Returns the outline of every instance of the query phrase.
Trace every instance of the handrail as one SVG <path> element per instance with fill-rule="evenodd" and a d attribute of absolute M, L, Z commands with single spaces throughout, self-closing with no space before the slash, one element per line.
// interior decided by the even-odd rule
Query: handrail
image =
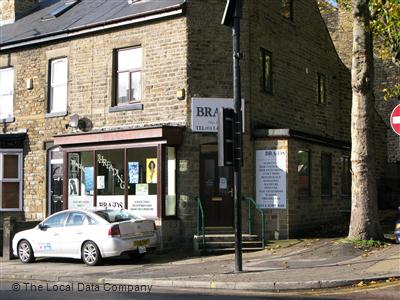
<path fill-rule="evenodd" d="M 204 210 L 201 201 L 200 197 L 196 197 L 197 203 L 197 235 L 199 236 L 201 231 L 202 239 L 202 244 L 203 248 L 201 249 L 205 250 L 205 231 L 204 214 Z M 201 229 L 200 226 L 200 214 L 201 216 Z"/>
<path fill-rule="evenodd" d="M 263 211 L 258 205 L 254 199 L 250 197 L 244 197 L 248 202 L 248 223 L 249 233 L 251 236 L 253 231 L 252 228 L 252 212 L 251 205 L 253 205 L 256 210 L 260 213 L 261 223 L 261 233 L 262 243 L 262 247 L 265 248 L 265 234 L 264 230 L 265 228 L 264 219 L 264 215 Z"/>

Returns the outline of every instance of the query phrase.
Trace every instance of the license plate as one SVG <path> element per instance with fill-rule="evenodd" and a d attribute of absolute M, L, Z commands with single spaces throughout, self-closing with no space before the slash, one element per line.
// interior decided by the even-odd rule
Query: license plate
<path fill-rule="evenodd" d="M 150 242 L 148 239 L 146 240 L 140 240 L 134 241 L 133 245 L 136 247 L 143 247 L 147 246 Z"/>

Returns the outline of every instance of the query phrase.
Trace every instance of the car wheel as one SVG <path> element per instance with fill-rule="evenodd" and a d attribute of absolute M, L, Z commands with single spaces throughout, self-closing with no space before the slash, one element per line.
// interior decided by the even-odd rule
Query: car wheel
<path fill-rule="evenodd" d="M 145 257 L 146 253 L 131 253 L 127 255 L 130 257 L 129 258 L 133 260 L 136 260 L 141 259 Z"/>
<path fill-rule="evenodd" d="M 27 240 L 23 240 L 19 242 L 18 247 L 18 256 L 22 263 L 29 263 L 34 262 L 35 258 L 34 255 L 33 250 L 30 244 Z"/>
<path fill-rule="evenodd" d="M 89 266 L 93 266 L 97 265 L 101 263 L 102 259 L 99 249 L 95 243 L 91 241 L 86 241 L 88 242 L 85 242 L 82 248 L 82 259 L 85 263 L 85 264 Z"/>

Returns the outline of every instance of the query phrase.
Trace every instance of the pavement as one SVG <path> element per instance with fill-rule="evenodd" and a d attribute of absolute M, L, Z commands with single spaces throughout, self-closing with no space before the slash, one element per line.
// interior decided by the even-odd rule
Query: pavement
<path fill-rule="evenodd" d="M 108 259 L 101 266 L 89 267 L 79 260 L 65 259 L 37 259 L 35 263 L 29 264 L 23 264 L 18 260 L 4 261 L 0 259 L 0 280 L 20 282 L 35 281 L 96 284 L 135 285 L 145 285 L 162 288 L 217 289 L 260 291 L 275 291 L 313 289 L 358 285 L 381 280 L 394 281 L 400 279 L 400 245 L 390 244 L 377 248 L 366 250 L 356 248 L 350 244 L 344 243 L 337 239 L 305 239 L 299 240 L 272 241 L 267 244 L 266 249 L 257 252 L 243 253 L 243 272 L 236 273 L 234 269 L 235 263 L 234 254 L 229 254 L 214 256 L 203 256 L 199 257 L 187 252 L 176 252 L 160 254 L 150 254 L 141 260 L 132 261 L 125 257 Z"/>

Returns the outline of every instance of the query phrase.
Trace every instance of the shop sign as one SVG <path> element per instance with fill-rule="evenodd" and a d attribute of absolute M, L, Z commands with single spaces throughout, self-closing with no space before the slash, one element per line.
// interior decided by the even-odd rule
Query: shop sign
<path fill-rule="evenodd" d="M 261 208 L 268 209 L 285 209 L 287 200 L 286 195 L 287 155 L 287 150 L 256 150 L 256 202 Z"/>
<path fill-rule="evenodd" d="M 102 208 L 122 209 L 125 207 L 124 202 L 124 195 L 118 195 L 102 196 L 98 195 L 97 198 L 97 207 Z"/>
<path fill-rule="evenodd" d="M 227 108 L 234 108 L 234 103 L 233 99 L 229 98 L 192 98 L 192 132 L 218 132 L 218 110 L 220 107 Z M 242 99 L 242 116 L 243 132 L 245 121 L 244 123 L 245 114 L 244 99 Z"/>
<path fill-rule="evenodd" d="M 157 217 L 157 195 L 135 195 L 133 196 L 129 196 L 128 199 L 128 209 L 134 213 L 135 214 L 141 216 L 145 218 L 156 219 Z"/>
<path fill-rule="evenodd" d="M 83 196 L 73 195 L 69 195 L 68 198 L 68 208 L 71 209 L 89 209 L 93 207 L 93 196 Z"/>

